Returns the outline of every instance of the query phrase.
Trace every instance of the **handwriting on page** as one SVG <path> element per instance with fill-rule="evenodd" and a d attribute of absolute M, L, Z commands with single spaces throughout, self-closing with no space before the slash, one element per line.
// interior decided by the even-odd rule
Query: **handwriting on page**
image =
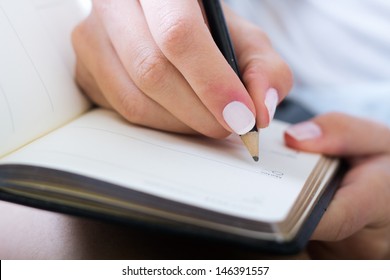
<path fill-rule="evenodd" d="M 302 153 L 294 155 L 294 151 L 284 149 L 281 136 L 283 127 L 274 127 L 262 136 L 262 162 L 254 163 L 238 137 L 234 136 L 224 140 L 215 140 L 202 137 L 193 137 L 161 132 L 132 125 L 111 111 L 95 109 L 65 126 L 4 159 L 3 162 L 15 162 L 43 166 L 63 170 L 98 179 L 132 189 L 177 201 L 218 211 L 240 215 L 251 218 L 274 213 L 274 218 L 284 215 L 301 191 L 304 182 L 314 167 L 320 156 Z M 276 207 L 275 201 L 280 201 Z"/>
<path fill-rule="evenodd" d="M 205 144 L 202 148 L 198 148 L 194 153 L 192 150 L 187 149 L 186 144 L 184 149 L 179 146 L 174 146 L 168 141 L 163 144 L 160 142 L 156 142 L 152 139 L 142 138 L 116 131 L 105 128 L 105 129 L 90 126 L 86 127 L 77 127 L 84 130 L 93 130 L 97 131 L 101 133 L 107 133 L 113 135 L 117 137 L 125 137 L 130 139 L 133 141 L 138 141 L 142 143 L 146 143 L 160 149 L 170 150 L 175 152 L 184 154 L 187 156 L 201 158 L 204 160 L 211 161 L 222 165 L 226 165 L 237 169 L 241 169 L 246 171 L 260 174 L 276 179 L 283 179 L 284 173 L 283 171 L 265 168 L 259 164 L 253 165 L 251 160 L 249 165 L 244 164 L 242 165 L 216 157 L 212 157 L 207 153 L 202 153 L 202 149 L 206 149 L 210 146 Z M 188 137 L 184 137 L 185 141 L 189 141 L 191 145 L 196 145 L 205 141 L 208 143 L 212 140 L 208 139 L 200 139 Z M 227 140 L 225 145 L 233 144 L 232 146 L 235 146 L 234 141 Z M 214 147 L 211 149 L 217 149 L 224 146 L 222 143 L 217 143 L 218 147 Z M 225 152 L 228 156 L 231 152 L 231 150 L 226 150 Z M 239 150 L 244 150 L 241 142 L 240 144 Z M 177 141 L 183 137 L 175 137 Z M 285 153 L 289 158 L 292 155 Z M 281 152 L 277 154 L 281 157 Z"/>

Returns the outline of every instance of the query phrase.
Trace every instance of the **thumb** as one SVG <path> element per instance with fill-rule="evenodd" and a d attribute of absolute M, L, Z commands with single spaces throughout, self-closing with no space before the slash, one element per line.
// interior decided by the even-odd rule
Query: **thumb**
<path fill-rule="evenodd" d="M 340 113 L 330 113 L 313 118 L 315 119 L 294 125 L 288 128 L 285 133 L 285 140 L 287 145 L 293 148 L 310 152 L 314 152 L 323 153 L 328 155 L 341 156 L 354 156 L 390 152 L 390 130 L 387 126 L 371 121 L 354 117 Z"/>

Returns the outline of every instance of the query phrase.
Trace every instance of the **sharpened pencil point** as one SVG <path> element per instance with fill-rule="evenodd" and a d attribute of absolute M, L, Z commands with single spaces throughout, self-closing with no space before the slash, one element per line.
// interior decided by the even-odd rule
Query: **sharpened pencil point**
<path fill-rule="evenodd" d="M 257 129 L 255 128 L 243 135 L 240 135 L 241 139 L 252 157 L 256 163 L 259 159 L 259 133 Z"/>

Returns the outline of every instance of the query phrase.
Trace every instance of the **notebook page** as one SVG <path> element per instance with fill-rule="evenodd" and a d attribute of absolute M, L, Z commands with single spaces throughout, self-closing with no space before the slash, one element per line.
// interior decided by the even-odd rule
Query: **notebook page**
<path fill-rule="evenodd" d="M 70 30 L 81 17 L 82 13 L 77 13 L 76 1 L 62 0 L 31 1 L 27 0 L 0 0 L 0 32 L 1 36 L 0 55 L 0 156 L 10 152 L 76 117 L 87 109 L 89 104 L 79 91 L 74 82 L 71 66 L 74 62 L 70 43 Z M 66 42 L 60 49 L 61 42 Z M 52 35 L 57 31 L 56 38 Z M 55 15 L 58 20 L 53 20 Z M 72 14 L 70 10 L 75 10 Z M 65 14 L 70 14 L 69 18 Z"/>
<path fill-rule="evenodd" d="M 68 171 L 96 178 L 126 187 L 212 210 L 251 219 L 274 222 L 282 220 L 288 213 L 299 194 L 305 181 L 320 158 L 319 155 L 298 152 L 284 147 L 282 136 L 285 126 L 275 121 L 271 127 L 261 131 L 260 159 L 258 163 L 254 162 L 237 136 L 232 136 L 225 140 L 216 140 L 192 137 L 185 137 L 130 125 L 112 112 L 99 109 L 91 112 L 44 138 L 0 161 L 1 164 L 12 163 L 24 163 Z"/>

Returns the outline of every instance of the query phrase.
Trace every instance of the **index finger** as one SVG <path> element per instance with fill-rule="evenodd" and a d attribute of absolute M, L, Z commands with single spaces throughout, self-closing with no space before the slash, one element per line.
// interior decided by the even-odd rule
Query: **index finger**
<path fill-rule="evenodd" d="M 197 1 L 155 0 L 140 0 L 151 32 L 154 39 L 164 54 L 169 60 L 181 73 L 196 93 L 202 102 L 222 125 L 231 129 L 240 135 L 249 131 L 255 125 L 255 107 L 249 94 L 240 80 L 221 53 L 215 43 L 205 23 L 201 9 Z"/>
<path fill-rule="evenodd" d="M 272 46 L 271 40 L 268 37 L 259 27 L 237 16 L 226 4 L 224 8 L 227 21 L 237 54 L 237 59 L 239 63 L 243 81 L 254 103 L 257 110 L 257 124 L 259 128 L 267 127 L 273 119 L 277 105 L 286 97 L 293 85 L 293 76 L 292 72 L 287 64 Z"/>

